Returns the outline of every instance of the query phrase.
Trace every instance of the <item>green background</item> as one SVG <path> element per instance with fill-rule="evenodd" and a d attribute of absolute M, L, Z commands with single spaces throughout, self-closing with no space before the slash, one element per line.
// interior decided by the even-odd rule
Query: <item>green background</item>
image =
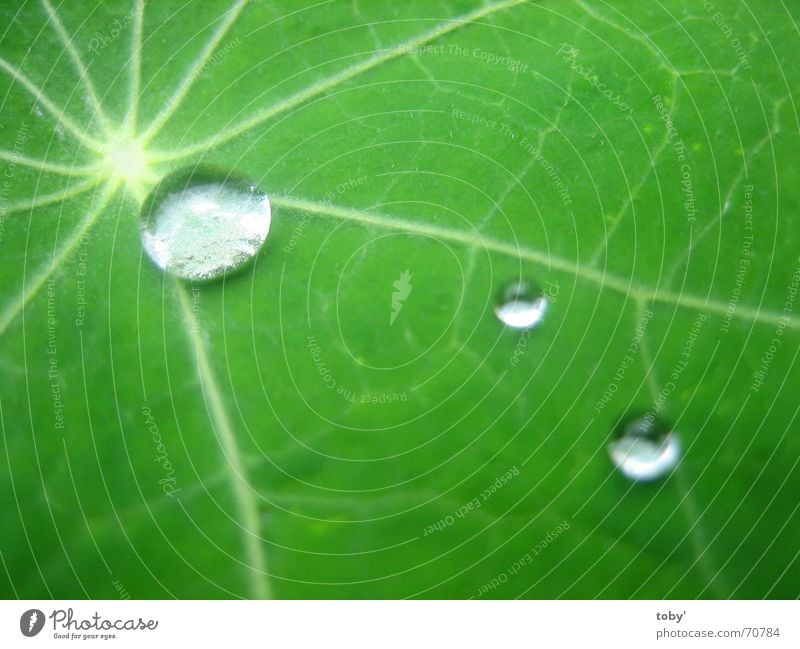
<path fill-rule="evenodd" d="M 793 298 L 798 287 L 798 6 L 793 3 L 706 2 L 342 1 L 71 2 L 5 2 L 0 10 L 0 429 L 0 595 L 26 598 L 431 597 L 626 598 L 796 598 L 800 573 L 800 447 L 797 392 L 800 321 Z M 218 282 L 192 286 L 166 276 L 141 252 L 140 205 L 161 176 L 198 163 L 218 165 L 250 178 L 272 198 L 273 222 L 266 244 L 251 266 Z M 613 470 L 605 446 L 620 416 L 652 409 L 674 426 L 685 448 L 678 468 L 664 481 L 634 485 Z M 503 327 L 492 312 L 497 291 L 520 278 L 556 288 L 544 321 L 525 336 Z M 408 269 L 412 290 L 390 327 L 393 284 Z"/>

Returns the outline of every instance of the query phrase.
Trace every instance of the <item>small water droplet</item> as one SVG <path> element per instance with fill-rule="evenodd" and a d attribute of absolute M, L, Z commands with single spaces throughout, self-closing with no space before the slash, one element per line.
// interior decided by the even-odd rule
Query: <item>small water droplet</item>
<path fill-rule="evenodd" d="M 528 329 L 539 323 L 544 316 L 548 302 L 544 293 L 537 285 L 525 280 L 515 282 L 505 287 L 501 292 L 495 308 L 496 315 L 504 324 L 510 327 L 520 329 Z"/>
<path fill-rule="evenodd" d="M 181 278 L 192 280 L 212 279 L 239 268 L 255 256 L 263 245 L 270 227 L 271 211 L 268 197 L 253 184 L 240 178 L 213 170 L 192 168 L 189 172 L 177 172 L 163 179 L 145 202 L 141 224 L 143 245 L 150 258 L 161 268 Z"/>
<path fill-rule="evenodd" d="M 677 464 L 680 458 L 680 444 L 676 434 L 660 421 L 650 416 L 642 416 L 626 423 L 616 438 L 609 444 L 608 449 L 611 460 L 619 471 L 628 478 L 638 481 L 649 481 L 659 479 L 671 471 Z"/>

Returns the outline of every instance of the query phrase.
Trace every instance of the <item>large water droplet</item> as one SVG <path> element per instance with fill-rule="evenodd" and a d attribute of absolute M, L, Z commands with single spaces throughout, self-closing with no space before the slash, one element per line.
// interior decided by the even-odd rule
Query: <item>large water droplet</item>
<path fill-rule="evenodd" d="M 545 313 L 548 302 L 544 292 L 536 285 L 531 282 L 522 280 L 508 285 L 500 293 L 495 309 L 496 316 L 507 326 L 519 329 L 527 329 L 533 327 L 541 321 Z"/>
<path fill-rule="evenodd" d="M 207 169 L 193 169 L 187 172 L 177 172 L 162 180 L 145 203 L 142 215 L 142 237 L 145 250 L 159 267 L 181 278 L 193 280 L 212 279 L 239 268 L 255 256 L 265 241 L 271 223 L 271 211 L 268 197 L 244 179 Z"/>
<path fill-rule="evenodd" d="M 621 473 L 632 480 L 647 481 L 659 479 L 671 471 L 677 464 L 680 458 L 680 445 L 677 436 L 664 424 L 651 416 L 644 416 L 633 420 L 626 424 L 619 435 L 609 444 L 608 449 L 612 462 Z"/>

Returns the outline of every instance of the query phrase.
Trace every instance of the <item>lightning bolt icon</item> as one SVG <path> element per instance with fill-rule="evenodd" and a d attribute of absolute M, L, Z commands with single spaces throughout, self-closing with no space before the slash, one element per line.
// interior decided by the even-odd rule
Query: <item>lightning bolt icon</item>
<path fill-rule="evenodd" d="M 412 276 L 407 268 L 400 276 L 398 280 L 393 283 L 393 286 L 396 290 L 392 294 L 392 311 L 390 317 L 390 326 L 393 324 L 399 314 L 404 302 L 410 294 L 413 288 L 410 281 Z"/>
<path fill-rule="evenodd" d="M 36 623 L 38 619 L 38 616 L 36 611 L 32 612 L 29 621 L 29 631 L 31 631 Z"/>

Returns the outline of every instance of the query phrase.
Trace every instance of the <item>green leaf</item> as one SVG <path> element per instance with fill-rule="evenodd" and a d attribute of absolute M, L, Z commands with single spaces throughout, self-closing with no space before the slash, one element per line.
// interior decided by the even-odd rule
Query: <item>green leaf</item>
<path fill-rule="evenodd" d="M 797 15 L 784 4 L 662 3 L 401 2 L 72 2 L 19 0 L 2 6 L 0 265 L 1 594 L 26 598 L 466 597 L 796 597 L 800 566 L 798 382 L 798 112 Z M 161 177 L 202 162 L 250 177 L 272 199 L 273 223 L 266 245 L 248 269 L 211 284 L 189 285 L 164 275 L 141 250 L 140 206 Z M 648 409 L 672 424 L 683 444 L 681 463 L 668 478 L 654 483 L 630 483 L 611 466 L 606 447 L 619 418 Z M 549 291 L 545 320 L 526 334 L 504 327 L 493 313 L 497 293 L 520 277 Z"/>

